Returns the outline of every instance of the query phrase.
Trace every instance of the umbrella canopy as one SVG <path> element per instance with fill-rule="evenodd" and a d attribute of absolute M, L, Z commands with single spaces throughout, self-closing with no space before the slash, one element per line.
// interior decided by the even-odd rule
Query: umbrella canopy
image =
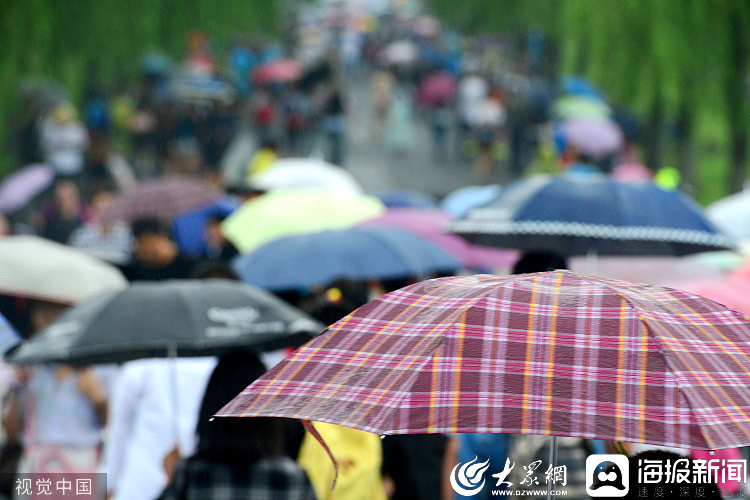
<path fill-rule="evenodd" d="M 606 101 L 605 97 L 601 90 L 584 78 L 579 76 L 567 76 L 562 79 L 560 83 L 560 89 L 562 93 L 570 95 L 583 97 L 597 100 Z"/>
<path fill-rule="evenodd" d="M 24 207 L 43 191 L 49 187 L 54 180 L 55 176 L 54 170 L 49 166 L 42 164 L 32 164 L 17 171 L 6 178 L 0 185 L 0 213 L 10 214 Z"/>
<path fill-rule="evenodd" d="M 227 196 L 209 204 L 179 215 L 174 219 L 172 227 L 175 240 L 182 252 L 196 258 L 201 257 L 206 249 L 205 229 L 208 221 L 211 217 L 217 216 L 228 217 L 239 205 L 239 201 L 232 197 Z"/>
<path fill-rule="evenodd" d="M 438 107 L 443 106 L 449 103 L 456 97 L 457 89 L 457 81 L 454 75 L 446 71 L 440 71 L 426 77 L 420 85 L 417 92 L 417 101 L 422 105 L 426 107 Z"/>
<path fill-rule="evenodd" d="M 290 82 L 298 80 L 302 75 L 302 70 L 300 66 L 296 61 L 289 59 L 279 59 L 259 65 L 256 69 L 254 75 L 255 84 L 261 85 Z"/>
<path fill-rule="evenodd" d="M 24 296 L 29 298 L 69 304 L 76 304 L 109 290 L 124 288 L 128 283 L 118 269 L 82 251 L 41 238 L 34 236 L 23 235 L 0 238 L 0 294 Z"/>
<path fill-rule="evenodd" d="M 495 183 L 491 185 L 486 185 L 466 186 L 458 189 L 450 193 L 441 201 L 440 206 L 441 209 L 455 217 L 463 217 L 472 209 L 480 206 L 491 201 L 499 196 L 501 187 Z"/>
<path fill-rule="evenodd" d="M 235 98 L 235 90 L 230 84 L 216 77 L 205 75 L 189 75 L 176 78 L 170 83 L 170 92 L 175 98 L 183 100 L 201 100 L 205 99 L 220 100 L 229 103 Z"/>
<path fill-rule="evenodd" d="M 218 200 L 220 195 L 211 185 L 201 179 L 185 177 L 168 177 L 143 182 L 125 191 L 113 201 L 112 205 L 108 208 L 103 217 L 108 220 L 127 220 L 131 221 L 143 218 L 156 218 L 170 220 L 180 214 L 205 205 Z"/>
<path fill-rule="evenodd" d="M 706 213 L 709 219 L 720 228 L 729 234 L 737 238 L 750 239 L 750 190 L 746 190 L 726 197 L 712 204 L 706 209 Z"/>
<path fill-rule="evenodd" d="M 27 364 L 58 362 L 86 365 L 104 363 L 116 363 L 147 357 L 215 355 L 231 348 L 243 347 L 259 350 L 272 350 L 305 342 L 323 329 L 323 325 L 271 295 L 238 282 L 223 280 L 181 280 L 155 283 L 136 283 L 124 290 L 104 294 L 64 313 L 60 318 L 10 354 L 7 359 L 12 363 Z"/>
<path fill-rule="evenodd" d="M 546 251 L 566 255 L 585 255 L 592 251 L 602 255 L 684 255 L 705 251 L 734 248 L 734 240 L 718 230 L 703 214 L 697 203 L 678 191 L 665 191 L 650 183 L 620 183 L 603 174 L 580 174 L 571 173 L 557 177 L 540 175 L 519 181 L 506 187 L 495 201 L 470 211 L 467 217 L 450 224 L 449 230 L 465 237 L 473 243 L 532 251 Z"/>
<path fill-rule="evenodd" d="M 444 229 L 452 219 L 450 215 L 434 209 L 396 208 L 388 210 L 385 214 L 363 222 L 359 227 L 394 227 L 417 235 L 439 246 L 462 262 L 465 267 L 472 269 L 509 269 L 518 258 L 516 251 L 485 247 L 470 244 L 458 236 L 445 232 Z"/>
<path fill-rule="evenodd" d="M 416 61 L 419 56 L 419 48 L 413 43 L 407 40 L 400 40 L 392 43 L 384 48 L 380 55 L 382 61 L 387 64 L 410 64 Z"/>
<path fill-rule="evenodd" d="M 393 189 L 389 190 L 385 190 L 373 193 L 387 208 L 419 208 L 428 209 L 437 207 L 437 202 L 433 197 L 421 192 L 402 189 Z"/>
<path fill-rule="evenodd" d="M 22 342 L 22 338 L 16 330 L 8 321 L 4 316 L 0 315 L 0 355 L 3 355 Z"/>
<path fill-rule="evenodd" d="M 462 264 L 450 254 L 419 236 L 392 228 L 382 227 L 367 227 L 289 236 L 272 241 L 258 248 L 251 253 L 237 257 L 233 263 L 234 268 L 244 282 L 271 290 L 290 290 L 327 284 L 339 278 L 355 280 L 382 279 L 392 279 L 413 276 L 422 276 L 436 271 L 452 272 L 461 268 Z"/>
<path fill-rule="evenodd" d="M 553 113 L 558 119 L 587 118 L 591 118 L 596 119 L 607 118 L 612 115 L 612 110 L 608 104 L 600 99 L 577 96 L 566 96 L 556 100 L 553 105 Z"/>
<path fill-rule="evenodd" d="M 345 191 L 357 194 L 362 194 L 363 190 L 354 176 L 347 171 L 323 160 L 314 158 L 284 158 L 273 162 L 261 172 L 250 177 L 249 182 L 253 187 L 264 190 L 283 189 L 320 188 Z"/>
<path fill-rule="evenodd" d="M 383 204 L 374 197 L 322 189 L 298 189 L 296 190 L 278 190 L 267 193 L 244 204 L 222 223 L 222 229 L 226 237 L 243 253 L 248 253 L 263 244 L 280 237 L 326 230 L 347 228 L 365 219 L 379 215 L 385 211 Z"/>
<path fill-rule="evenodd" d="M 684 292 L 558 271 L 505 277 L 482 275 L 427 280 L 380 297 L 338 322 L 269 371 L 218 412 L 218 416 L 274 416 L 332 423 L 379 434 L 478 432 L 551 435 L 653 444 L 692 449 L 717 449 L 750 445 L 750 322 L 740 314 L 714 302 Z"/>
<path fill-rule="evenodd" d="M 560 132 L 565 143 L 575 146 L 580 152 L 593 159 L 600 159 L 618 152 L 624 144 L 624 136 L 619 126 L 614 122 L 608 119 L 598 118 L 577 118 L 569 120 L 562 124 Z"/>
<path fill-rule="evenodd" d="M 676 288 L 708 298 L 732 308 L 750 317 L 750 267 L 746 266 L 737 270 L 726 276 L 678 281 L 673 281 L 668 285 Z"/>

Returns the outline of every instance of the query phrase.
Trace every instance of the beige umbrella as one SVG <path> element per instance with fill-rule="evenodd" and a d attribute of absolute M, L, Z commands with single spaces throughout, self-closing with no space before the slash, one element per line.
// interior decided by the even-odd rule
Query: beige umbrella
<path fill-rule="evenodd" d="M 24 235 L 0 238 L 0 294 L 25 296 L 30 298 L 68 304 L 76 304 L 107 291 L 125 288 L 128 283 L 118 269 L 82 251 L 38 237 Z"/>

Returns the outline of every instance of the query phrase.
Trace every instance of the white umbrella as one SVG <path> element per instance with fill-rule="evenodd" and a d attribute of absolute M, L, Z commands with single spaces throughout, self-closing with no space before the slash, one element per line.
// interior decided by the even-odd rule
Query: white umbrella
<path fill-rule="evenodd" d="M 358 194 L 363 194 L 362 188 L 352 174 L 345 170 L 332 164 L 316 158 L 285 158 L 274 162 L 264 171 L 251 177 L 249 182 L 253 187 L 265 190 L 284 189 L 330 188 L 338 192 L 343 191 Z"/>
<path fill-rule="evenodd" d="M 390 64 L 408 64 L 414 62 L 419 56 L 419 51 L 416 45 L 409 41 L 404 40 L 395 42 L 387 46 L 383 51 L 381 55 L 384 62 Z"/>
<path fill-rule="evenodd" d="M 494 99 L 486 98 L 475 105 L 471 108 L 468 119 L 470 124 L 474 126 L 501 126 L 505 123 L 506 117 L 506 113 L 502 105 Z"/>
<path fill-rule="evenodd" d="M 33 236 L 24 235 L 0 238 L 0 294 L 25 296 L 31 298 L 70 304 L 76 304 L 107 291 L 127 287 L 127 281 L 118 269 L 82 251 L 41 238 Z"/>
<path fill-rule="evenodd" d="M 718 201 L 709 206 L 706 210 L 706 215 L 714 224 L 727 233 L 738 239 L 750 239 L 750 190 L 746 190 L 739 193 L 733 194 Z"/>

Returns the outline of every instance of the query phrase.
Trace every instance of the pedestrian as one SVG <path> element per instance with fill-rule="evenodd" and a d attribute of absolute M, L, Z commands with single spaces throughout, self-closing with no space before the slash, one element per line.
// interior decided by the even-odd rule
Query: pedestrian
<path fill-rule="evenodd" d="M 41 127 L 41 136 L 40 141 L 46 163 L 53 167 L 59 177 L 68 178 L 74 180 L 80 189 L 84 187 L 85 180 L 82 175 L 85 161 L 84 154 L 89 145 L 89 137 L 85 127 L 78 118 L 77 110 L 68 102 L 63 102 L 54 107 L 47 117 L 43 121 Z"/>
<path fill-rule="evenodd" d="M 135 241 L 134 252 L 129 262 L 122 269 L 125 276 L 129 281 L 144 280 L 151 281 L 173 279 L 186 279 L 191 273 L 196 261 L 181 253 L 167 226 L 157 219 L 143 219 L 132 222 L 132 230 Z"/>
<path fill-rule="evenodd" d="M 170 484 L 159 498 L 163 500 L 183 500 L 194 499 L 213 500 L 234 499 L 314 500 L 316 496 L 306 474 L 294 460 L 284 454 L 284 423 L 282 419 L 260 417 L 254 418 L 241 418 L 233 417 L 211 418 L 220 409 L 249 384 L 265 372 L 265 368 L 256 354 L 244 351 L 234 351 L 221 357 L 209 380 L 200 409 L 197 426 L 198 443 L 194 454 L 177 465 Z"/>
<path fill-rule="evenodd" d="M 96 257 L 116 265 L 122 265 L 126 263 L 132 252 L 134 243 L 132 234 L 129 225 L 122 221 L 111 221 L 104 219 L 103 215 L 114 200 L 114 192 L 106 186 L 99 186 L 90 195 L 90 203 L 92 219 L 73 231 L 68 242 L 73 247 L 78 248 Z"/>
<path fill-rule="evenodd" d="M 344 166 L 346 127 L 346 107 L 340 77 L 334 77 L 329 94 L 322 108 L 323 120 L 323 126 L 328 142 L 328 149 L 327 160 L 334 165 L 340 166 Z"/>
<path fill-rule="evenodd" d="M 228 262 L 239 254 L 238 249 L 226 238 L 221 230 L 221 225 L 227 216 L 215 215 L 208 219 L 205 230 L 206 249 L 202 259 L 214 261 Z"/>
<path fill-rule="evenodd" d="M 91 220 L 91 213 L 89 208 L 81 197 L 79 189 L 73 179 L 61 178 L 54 184 L 52 200 L 45 204 L 42 209 L 43 224 L 41 232 L 42 236 L 58 243 L 67 243 L 72 233 L 78 228 Z"/>

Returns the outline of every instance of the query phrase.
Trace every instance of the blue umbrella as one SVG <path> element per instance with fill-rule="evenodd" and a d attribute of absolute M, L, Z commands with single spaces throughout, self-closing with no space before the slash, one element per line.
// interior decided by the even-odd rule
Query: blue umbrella
<path fill-rule="evenodd" d="M 8 321 L 4 316 L 0 315 L 0 355 L 3 355 L 22 342 L 22 338 L 12 325 Z"/>
<path fill-rule="evenodd" d="M 457 218 L 463 217 L 472 209 L 483 205 L 491 201 L 499 196 L 501 188 L 496 184 L 491 185 L 484 185 L 466 186 L 458 189 L 450 193 L 441 201 L 440 208 L 446 212 Z"/>
<path fill-rule="evenodd" d="M 260 247 L 251 253 L 237 257 L 233 262 L 234 269 L 245 283 L 271 290 L 291 290 L 327 284 L 339 278 L 362 280 L 375 278 L 393 279 L 411 276 L 421 276 L 439 271 L 454 271 L 463 267 L 455 258 L 440 248 L 418 236 L 388 227 L 360 227 L 339 231 L 327 231 L 291 236 L 277 239 Z"/>
<path fill-rule="evenodd" d="M 211 217 L 218 216 L 225 217 L 231 214 L 239 205 L 239 201 L 232 197 L 226 197 L 189 212 L 180 215 L 175 218 L 173 222 L 173 231 L 176 242 L 183 253 L 196 258 L 200 257 L 206 250 L 205 231 L 206 224 Z"/>
<path fill-rule="evenodd" d="M 448 230 L 463 236 L 473 243 L 532 251 L 554 252 L 561 255 L 585 255 L 592 252 L 602 255 L 671 255 L 678 256 L 705 251 L 735 248 L 734 240 L 717 229 L 705 216 L 697 203 L 678 191 L 666 191 L 651 183 L 630 183 L 618 182 L 603 174 L 569 174 L 557 177 L 536 176 L 508 185 L 495 200 L 469 212 L 466 217 L 451 224 Z"/>
<path fill-rule="evenodd" d="M 435 199 L 426 194 L 415 191 L 400 189 L 378 191 L 379 192 L 373 194 L 388 208 L 437 208 L 437 203 Z"/>
<path fill-rule="evenodd" d="M 590 82 L 584 78 L 579 76 L 569 76 L 562 79 L 560 83 L 560 91 L 565 94 L 602 100 L 606 100 L 603 92 Z"/>

